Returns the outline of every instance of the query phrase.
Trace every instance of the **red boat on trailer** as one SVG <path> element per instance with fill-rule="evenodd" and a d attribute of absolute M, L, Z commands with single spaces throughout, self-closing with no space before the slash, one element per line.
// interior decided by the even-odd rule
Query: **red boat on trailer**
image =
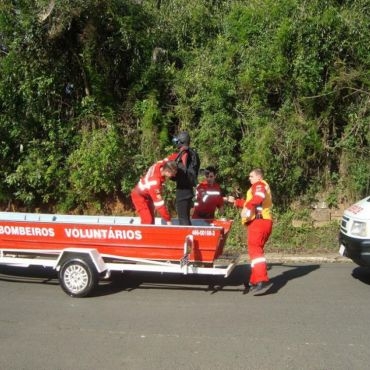
<path fill-rule="evenodd" d="M 57 269 L 60 283 L 65 292 L 74 297 L 81 297 L 90 294 L 97 285 L 100 278 L 109 277 L 111 271 L 150 271 L 191 274 L 229 275 L 237 263 L 236 259 L 231 260 L 226 268 L 216 267 L 215 262 L 222 254 L 233 220 L 193 220 L 194 224 L 190 226 L 170 225 L 161 224 L 161 219 L 156 219 L 156 225 L 141 225 L 138 217 L 103 216 L 76 216 L 68 215 L 0 212 L 0 264 L 26 267 L 36 265 Z"/>

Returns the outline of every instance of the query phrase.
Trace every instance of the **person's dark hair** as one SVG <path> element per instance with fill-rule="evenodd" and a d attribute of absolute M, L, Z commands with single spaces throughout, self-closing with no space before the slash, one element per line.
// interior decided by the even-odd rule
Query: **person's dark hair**
<path fill-rule="evenodd" d="M 178 168 L 178 166 L 176 162 L 174 161 L 167 161 L 163 166 L 163 170 L 167 170 L 171 172 L 174 175 L 176 175 Z"/>
<path fill-rule="evenodd" d="M 207 166 L 204 170 L 205 175 L 209 174 L 210 173 L 214 173 L 212 174 L 216 175 L 217 171 L 215 167 L 213 166 Z"/>

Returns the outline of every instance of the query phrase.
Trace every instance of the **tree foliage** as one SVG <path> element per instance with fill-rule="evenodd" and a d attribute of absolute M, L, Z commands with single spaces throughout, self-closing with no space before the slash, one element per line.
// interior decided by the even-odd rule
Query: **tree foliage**
<path fill-rule="evenodd" d="M 128 201 L 131 188 L 149 165 L 172 151 L 170 137 L 184 128 L 191 133 L 193 146 L 197 148 L 203 165 L 218 165 L 220 180 L 225 190 L 245 189 L 246 174 L 254 167 L 262 165 L 273 188 L 277 208 L 285 209 L 297 198 L 312 200 L 320 192 L 330 194 L 331 203 L 354 199 L 369 194 L 370 89 L 369 5 L 367 0 L 348 2 L 333 0 L 252 0 L 247 2 L 239 0 L 64 0 L 3 0 L 0 4 L 0 202 L 18 204 L 32 209 L 45 207 L 50 210 L 83 210 L 93 203 L 101 207 L 117 192 Z"/>

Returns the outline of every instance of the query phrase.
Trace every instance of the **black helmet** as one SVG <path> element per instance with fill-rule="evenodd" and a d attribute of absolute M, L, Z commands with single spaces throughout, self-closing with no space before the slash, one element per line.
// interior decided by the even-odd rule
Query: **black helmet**
<path fill-rule="evenodd" d="M 190 137 L 188 132 L 184 131 L 182 132 L 180 132 L 177 136 L 172 139 L 172 142 L 178 147 L 180 147 L 184 145 L 189 146 L 190 142 Z"/>

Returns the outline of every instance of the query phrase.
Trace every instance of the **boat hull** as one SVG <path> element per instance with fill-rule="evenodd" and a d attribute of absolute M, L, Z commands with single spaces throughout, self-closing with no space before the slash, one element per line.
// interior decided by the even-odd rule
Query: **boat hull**
<path fill-rule="evenodd" d="M 94 248 L 106 259 L 121 259 L 128 258 L 157 260 L 164 261 L 181 260 L 186 252 L 186 243 L 191 239 L 191 245 L 187 259 L 191 262 L 211 263 L 222 254 L 225 243 L 232 224 L 232 220 L 208 220 L 192 226 L 168 225 L 141 225 L 138 218 L 122 217 L 75 216 L 0 212 L 0 249 L 20 253 L 49 254 L 58 254 L 63 250 L 69 248 Z"/>

